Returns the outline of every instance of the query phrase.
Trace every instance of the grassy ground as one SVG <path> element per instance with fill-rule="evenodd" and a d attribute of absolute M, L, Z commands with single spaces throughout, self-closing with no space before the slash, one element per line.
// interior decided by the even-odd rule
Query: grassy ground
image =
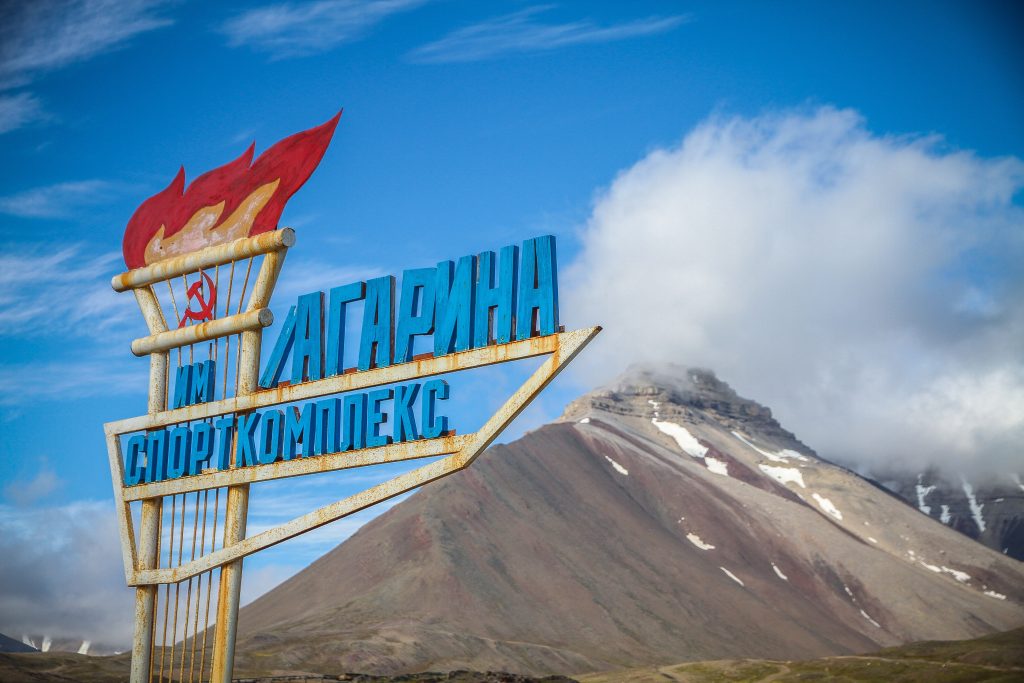
<path fill-rule="evenodd" d="M 952 683 L 983 681 L 1024 682 L 1024 628 L 972 640 L 924 642 L 884 650 L 868 655 L 833 657 L 807 661 L 731 660 L 687 663 L 660 667 L 652 667 L 578 676 L 580 683 L 666 683 L 671 681 L 709 683 L 825 681 Z"/>
<path fill-rule="evenodd" d="M 716 683 L 817 681 L 923 683 L 964 683 L 982 681 L 1007 683 L 1024 681 L 1024 628 L 966 641 L 921 642 L 864 655 L 833 657 L 807 661 L 733 660 L 696 662 L 576 676 L 581 683 L 669 683 L 673 682 Z M 0 681 L 7 683 L 104 683 L 127 680 L 128 660 L 125 655 L 114 657 L 93 657 L 64 653 L 0 654 Z M 433 683 L 438 680 L 456 683 L 526 683 L 537 680 L 508 675 L 459 672 L 455 674 L 420 674 L 397 677 L 308 677 L 306 681 L 347 680 L 356 683 Z"/>

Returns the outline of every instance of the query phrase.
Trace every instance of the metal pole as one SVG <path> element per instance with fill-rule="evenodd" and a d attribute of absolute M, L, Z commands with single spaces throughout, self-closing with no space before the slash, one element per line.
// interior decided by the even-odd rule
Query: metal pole
<path fill-rule="evenodd" d="M 219 588 L 211 679 L 212 683 L 231 683 L 233 671 L 243 559 L 222 566 Z M 239 363 L 237 396 L 246 395 L 257 391 L 262 332 L 260 328 L 243 332 L 239 352 Z M 248 500 L 249 496 L 249 484 L 228 487 L 223 548 L 227 548 L 245 539 Z M 267 306 L 287 252 L 283 250 L 266 253 L 247 308 L 250 312 Z"/>
<path fill-rule="evenodd" d="M 151 660 L 153 645 L 154 608 L 158 585 L 137 586 L 135 600 L 135 631 L 133 639 L 130 678 L 131 683 L 147 683 L 150 679 Z M 157 554 L 159 522 L 163 499 L 156 498 L 143 501 L 141 512 L 138 560 L 140 569 L 156 569 L 158 560 Z M 168 353 L 156 353 L 151 355 L 148 407 L 148 412 L 152 414 L 160 412 L 166 408 L 166 378 L 168 359 Z"/>
<path fill-rule="evenodd" d="M 232 678 L 243 561 L 239 559 L 222 567 L 220 577 L 214 641 L 213 648 L 211 681 L 217 683 L 230 683 Z M 224 548 L 244 539 L 245 533 L 249 488 L 248 484 L 228 488 L 225 524 Z"/>

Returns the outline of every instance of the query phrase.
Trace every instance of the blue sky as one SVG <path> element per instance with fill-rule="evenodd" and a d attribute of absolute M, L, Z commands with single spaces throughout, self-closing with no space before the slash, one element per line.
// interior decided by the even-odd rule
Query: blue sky
<path fill-rule="evenodd" d="M 939 406 L 964 413 L 948 393 L 1021 397 L 1020 367 L 1007 349 L 1021 328 L 1011 296 L 1019 292 L 1021 170 L 1024 140 L 1024 42 L 1020 41 L 1021 11 L 1014 3 L 729 3 L 707 2 L 560 3 L 376 0 L 272 3 L 44 2 L 0 9 L 0 315 L 0 490 L 5 516 L 30 529 L 46 511 L 110 498 L 101 424 L 145 411 L 145 361 L 132 358 L 127 343 L 145 331 L 130 296 L 111 293 L 108 278 L 121 270 L 120 241 L 126 222 L 141 201 L 166 186 L 182 163 L 190 179 L 237 156 L 255 139 L 258 153 L 288 134 L 320 124 L 344 106 L 345 113 L 319 170 L 287 206 L 282 221 L 300 234 L 282 276 L 281 295 L 301 293 L 305 284 L 342 284 L 370 273 L 394 273 L 542 234 L 557 234 L 562 271 L 574 273 L 562 305 L 565 323 L 611 325 L 601 356 L 614 371 L 631 361 L 633 350 L 613 332 L 644 324 L 619 314 L 645 295 L 643 281 L 622 272 L 618 289 L 598 245 L 620 238 L 620 199 L 672 158 L 684 169 L 717 169 L 780 144 L 780 158 L 802 164 L 799 149 L 819 143 L 842 159 L 881 158 L 865 178 L 906 158 L 930 184 L 906 188 L 906 201 L 942 215 L 927 225 L 976 225 L 970 245 L 937 254 L 900 288 L 925 292 L 882 320 L 868 317 L 860 327 L 883 332 L 850 349 L 853 358 L 915 358 L 917 371 L 892 377 L 923 415 Z M 798 397 L 772 393 L 780 377 L 722 360 L 671 331 L 688 324 L 682 319 L 658 338 L 672 343 L 651 358 L 713 364 L 731 381 L 811 430 L 815 419 Z M 512 436 L 559 415 L 564 404 L 605 377 L 594 370 L 565 377 L 509 432 Z M 300 567 L 353 529 L 348 525 L 254 563 L 266 585 Z M 465 387 L 475 397 L 457 418 L 473 424 L 522 371 L 510 370 Z M 880 430 L 900 427 L 875 422 L 872 395 L 866 387 L 850 411 Z M 685 238 L 673 229 L 669 249 L 729 247 Z M 725 346 L 765 367 L 777 357 Z M 703 131 L 720 152 L 693 156 Z M 1008 417 L 994 441 L 1019 433 L 1020 423 Z M 926 312 L 955 300 L 961 318 Z M 984 336 L 959 334 L 958 320 Z M 645 254 L 631 252 L 634 267 L 642 270 Z M 671 318 L 664 304 L 650 315 Z M 742 149 L 721 153 L 723 141 Z M 795 311 L 785 308 L 767 326 Z"/>

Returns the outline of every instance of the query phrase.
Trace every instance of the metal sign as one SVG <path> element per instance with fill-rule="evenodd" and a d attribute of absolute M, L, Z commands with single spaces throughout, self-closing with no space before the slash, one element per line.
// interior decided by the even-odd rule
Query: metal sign
<path fill-rule="evenodd" d="M 227 681 L 231 680 L 243 557 L 466 468 L 599 331 L 598 327 L 566 332 L 559 326 L 555 239 L 548 236 L 402 273 L 400 288 L 392 275 L 301 295 L 290 309 L 261 371 L 262 331 L 274 321 L 268 303 L 296 233 L 275 227 L 286 201 L 306 181 L 322 157 L 339 118 L 279 142 L 252 163 L 253 151 L 196 179 L 186 190 L 182 170 L 168 188 L 143 203 L 128 224 L 123 251 L 130 270 L 113 278 L 115 291 L 133 291 L 151 334 L 131 342 L 132 353 L 150 358 L 148 414 L 104 425 L 128 584 L 137 588 L 131 681 L 174 679 Z M 252 535 L 245 533 L 250 485 L 271 480 L 432 457 L 437 459 L 368 489 Z M 452 394 L 444 374 L 539 356 L 548 358 L 478 431 L 457 435 L 444 407 Z M 357 349 L 355 368 L 345 368 L 346 348 Z M 363 308 L 359 321 L 348 319 L 357 303 Z"/>

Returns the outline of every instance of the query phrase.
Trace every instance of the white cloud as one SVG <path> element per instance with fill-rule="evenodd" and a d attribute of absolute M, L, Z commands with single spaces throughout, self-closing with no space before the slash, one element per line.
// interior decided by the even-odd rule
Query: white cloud
<path fill-rule="evenodd" d="M 21 217 L 38 218 L 55 218 L 73 216 L 75 212 L 88 207 L 106 203 L 120 187 L 117 183 L 95 179 L 89 180 L 65 182 L 34 188 L 10 195 L 0 197 L 0 212 Z"/>
<path fill-rule="evenodd" d="M 0 365 L 0 407 L 19 407 L 43 400 L 66 400 L 94 396 L 110 396 L 137 393 L 146 386 L 148 375 L 148 363 L 140 360 L 134 361 L 126 356 L 127 350 L 119 349 L 121 357 L 80 359 L 12 365 Z"/>
<path fill-rule="evenodd" d="M 0 580 L 0 632 L 11 634 L 35 633 L 57 638 L 85 639 L 128 647 L 131 641 L 133 604 L 132 591 L 125 585 L 118 532 L 112 503 L 105 501 L 80 501 L 59 507 L 29 509 L 0 505 Z"/>
<path fill-rule="evenodd" d="M 0 339 L 30 344 L 47 336 L 59 336 L 66 342 L 60 347 L 66 351 L 45 361 L 26 361 L 19 364 L 0 363 L 0 407 L 11 408 L 36 400 L 117 394 L 145 384 L 148 363 L 130 356 L 128 346 L 131 337 L 145 335 L 145 327 L 133 296 L 114 292 L 109 285 L 110 276 L 118 271 L 119 254 L 88 255 L 76 244 L 55 250 L 42 244 L 19 247 L 9 246 L 0 249 Z M 122 339 L 120 343 L 110 345 L 108 339 Z M 94 342 L 107 339 L 101 346 Z"/>
<path fill-rule="evenodd" d="M 37 97 L 27 92 L 24 92 L 12 95 L 0 95 L 0 135 L 20 128 L 30 123 L 44 118 L 45 114 Z"/>
<path fill-rule="evenodd" d="M 286 276 L 281 278 L 275 290 L 272 301 L 274 306 L 280 306 L 279 316 L 282 320 L 287 312 L 287 307 L 295 303 L 298 296 L 317 291 L 329 292 L 331 288 L 386 275 L 385 270 L 372 266 L 346 266 L 319 260 L 307 258 L 288 263 Z"/>
<path fill-rule="evenodd" d="M 122 47 L 136 35 L 166 26 L 173 23 L 159 12 L 168 2 L 145 0 L 36 0 L 32 2 L 12 3 L 0 12 L 0 89 L 30 82 L 34 76 L 92 58 L 99 54 Z"/>
<path fill-rule="evenodd" d="M 13 2 L 0 5 L 0 91 L 28 85 L 41 75 L 125 46 L 136 35 L 170 25 L 172 21 L 161 15 L 161 9 L 170 3 L 165 0 L 34 0 L 30 2 Z M 12 95 L 0 95 L 0 134 L 15 130 L 47 117 L 37 97 L 28 91 Z"/>
<path fill-rule="evenodd" d="M 0 254 L 0 336 L 37 335 L 42 332 L 58 331 L 65 335 L 105 335 L 112 329 L 137 319 L 139 332 L 144 331 L 134 298 L 129 295 L 115 293 L 110 287 L 109 278 L 118 271 L 119 254 L 113 252 L 96 256 L 87 254 L 80 246 L 73 245 L 54 250 L 51 245 L 30 245 L 15 247 L 9 244 Z"/>
<path fill-rule="evenodd" d="M 322 0 L 308 3 L 279 3 L 248 10 L 228 20 L 221 28 L 232 47 L 247 46 L 270 54 L 277 59 L 305 56 L 330 50 L 343 43 L 358 39 L 371 28 L 393 14 L 413 9 L 423 4 L 426 0 Z"/>
<path fill-rule="evenodd" d="M 458 29 L 437 41 L 421 46 L 409 54 L 415 61 L 436 63 L 477 61 L 504 54 L 543 51 L 574 45 L 609 42 L 666 32 L 689 20 L 687 16 L 651 17 L 602 27 L 589 20 L 564 23 L 542 23 L 535 20 L 535 15 L 548 10 L 551 6 L 536 6 Z"/>
<path fill-rule="evenodd" d="M 632 360 L 674 361 L 713 369 L 739 391 L 772 407 L 782 423 L 826 457 L 868 467 L 897 464 L 913 468 L 934 460 L 972 471 L 1019 467 L 1019 446 L 1024 440 L 1024 366 L 1019 345 L 1024 336 L 1024 213 L 1013 198 L 1024 186 L 1024 163 L 1015 158 L 985 159 L 969 152 L 948 150 L 938 137 L 888 137 L 872 134 L 856 112 L 828 108 L 705 121 L 673 149 L 658 149 L 624 172 L 602 193 L 581 236 L 582 254 L 567 273 L 564 308 L 584 324 L 603 323 L 607 330 L 577 363 L 593 378 L 603 379 Z"/>
<path fill-rule="evenodd" d="M 5 496 L 19 506 L 25 506 L 49 495 L 63 485 L 63 481 L 49 464 L 44 457 L 40 463 L 36 475 L 28 479 L 20 479 L 9 482 L 4 488 Z"/>

